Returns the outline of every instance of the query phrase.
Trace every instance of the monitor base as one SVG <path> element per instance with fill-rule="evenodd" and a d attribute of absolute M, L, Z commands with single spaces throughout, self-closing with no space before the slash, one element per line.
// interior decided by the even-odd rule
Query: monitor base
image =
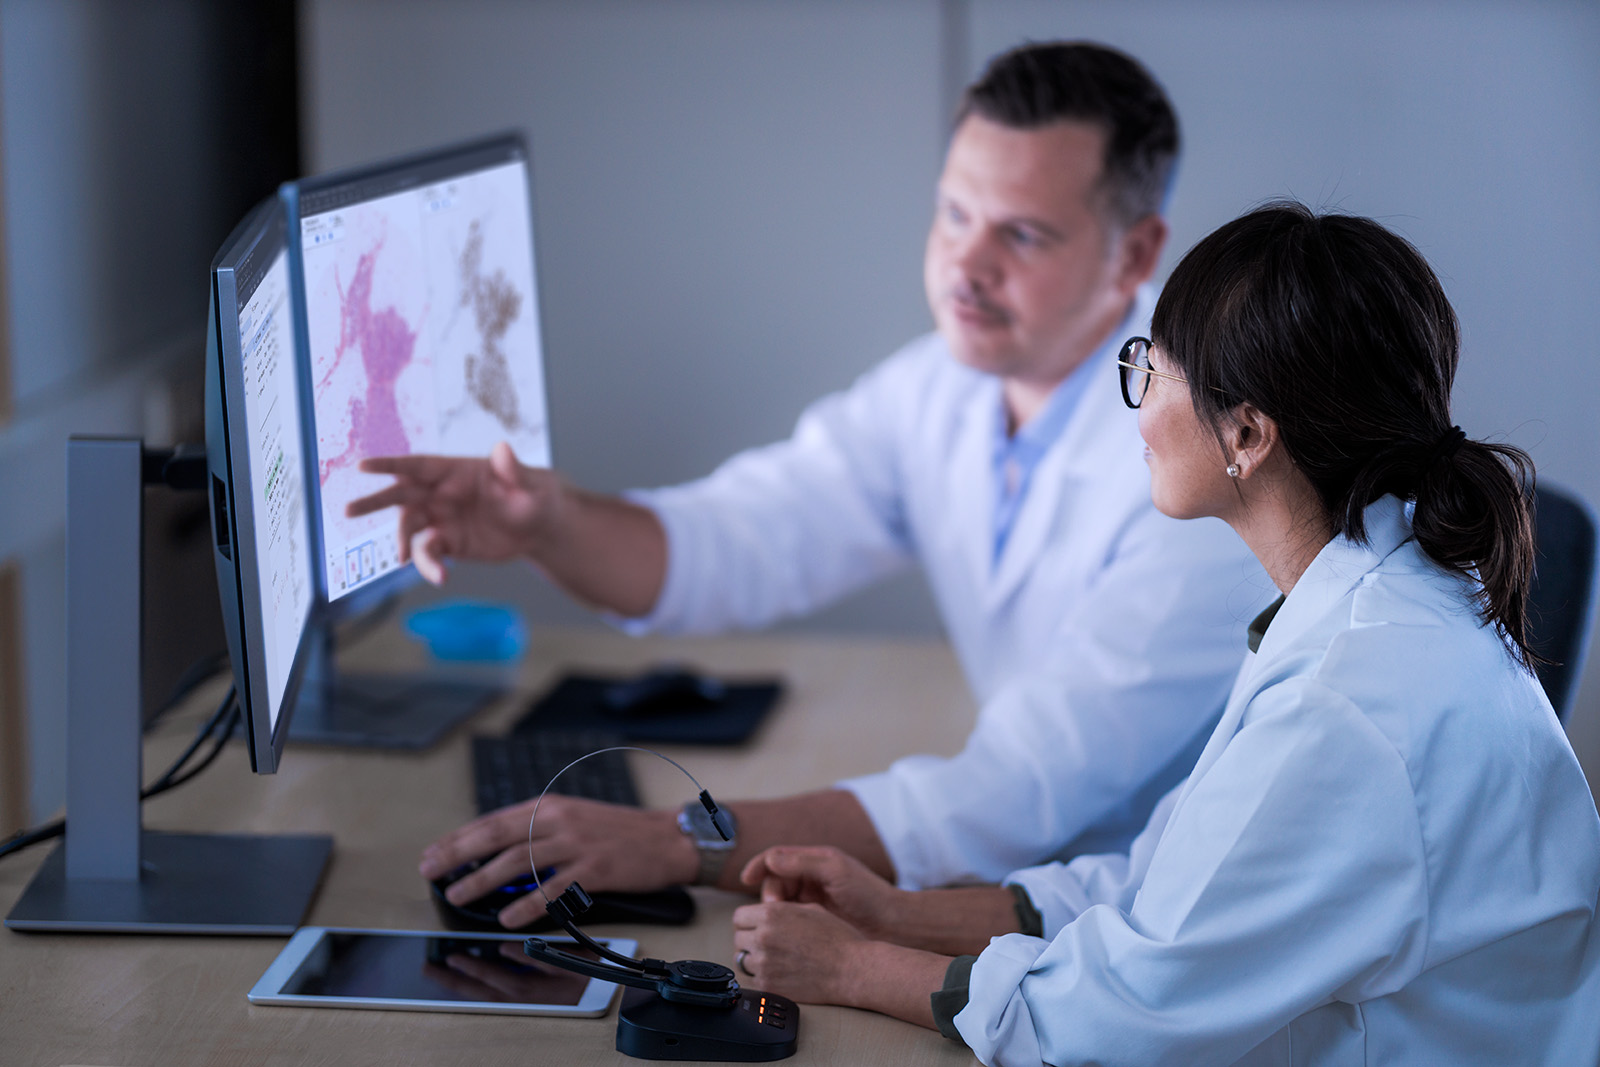
<path fill-rule="evenodd" d="M 201 835 L 143 831 L 141 838 L 140 876 L 135 880 L 68 878 L 64 843 L 49 855 L 4 922 L 8 928 L 21 931 L 58 932 L 288 936 L 299 926 L 319 885 L 333 846 L 331 837 L 320 835 Z"/>

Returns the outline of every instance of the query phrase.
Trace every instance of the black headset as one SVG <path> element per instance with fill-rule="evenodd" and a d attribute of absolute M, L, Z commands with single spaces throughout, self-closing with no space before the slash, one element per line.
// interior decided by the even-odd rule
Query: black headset
<path fill-rule="evenodd" d="M 699 801 L 706 810 L 715 829 L 725 841 L 732 840 L 732 829 L 710 794 L 688 771 L 675 761 L 653 750 L 635 746 L 612 746 L 578 757 L 556 774 L 535 803 L 529 826 L 529 853 L 536 888 L 545 899 L 547 912 L 579 943 L 599 957 L 591 961 L 555 947 L 540 937 L 526 938 L 523 947 L 527 956 L 578 974 L 656 992 L 665 1001 L 715 1008 L 732 1008 L 737 1004 L 741 990 L 733 971 L 724 965 L 702 960 L 665 961 L 653 958 L 639 959 L 617 953 L 583 932 L 575 923 L 593 904 L 591 896 L 575 881 L 552 902 L 539 881 L 537 864 L 532 862 L 532 831 L 539 805 L 557 778 L 581 761 L 604 752 L 629 750 L 645 752 L 667 761 L 684 773 L 699 790 Z"/>

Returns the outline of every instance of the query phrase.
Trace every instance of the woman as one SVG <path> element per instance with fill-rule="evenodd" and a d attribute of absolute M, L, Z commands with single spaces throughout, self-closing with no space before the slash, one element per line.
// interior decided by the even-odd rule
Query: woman
<path fill-rule="evenodd" d="M 1530 668 L 1526 599 L 1532 561 L 1528 458 L 1516 449 L 1469 440 L 1451 423 L 1448 398 L 1458 359 L 1458 323 L 1432 271 L 1412 246 L 1367 219 L 1321 215 L 1287 202 L 1262 208 L 1209 235 L 1179 264 L 1154 311 L 1153 344 L 1136 338 L 1122 352 L 1124 399 L 1138 409 L 1157 508 L 1174 517 L 1221 516 L 1244 538 L 1285 596 L 1251 625 L 1248 654 L 1223 717 L 1188 780 L 1165 798 L 1128 854 L 1092 856 L 1013 873 L 1006 887 L 901 892 L 836 852 L 777 848 L 753 859 L 743 875 L 764 899 L 735 913 L 737 961 L 758 986 L 802 999 L 868 1007 L 945 1030 L 990 1063 L 1594 1064 L 1600 1056 L 1600 940 L 1593 923 L 1600 886 L 1600 822 L 1579 767 Z"/>

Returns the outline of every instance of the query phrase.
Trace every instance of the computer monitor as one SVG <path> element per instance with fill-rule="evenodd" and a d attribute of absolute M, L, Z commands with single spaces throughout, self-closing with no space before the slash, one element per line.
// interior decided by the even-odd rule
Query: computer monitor
<path fill-rule="evenodd" d="M 549 450 L 526 153 L 517 137 L 502 138 L 296 183 L 300 264 L 311 375 L 322 577 L 329 601 L 337 601 L 399 569 L 395 513 L 351 519 L 343 515 L 347 502 L 384 486 L 388 479 L 357 470 L 361 458 L 422 452 L 483 457 L 498 440 L 509 440 L 526 463 L 549 464 Z"/>
<path fill-rule="evenodd" d="M 5 921 L 18 930 L 285 935 L 295 930 L 307 911 L 332 849 L 327 835 L 186 834 L 143 830 L 141 808 L 141 510 L 151 459 L 138 439 L 75 437 L 67 445 L 68 815 L 65 843 L 47 858 Z M 212 265 L 206 372 L 207 471 L 197 480 L 209 487 L 219 591 L 238 700 L 245 714 L 252 768 L 260 774 L 276 770 L 316 629 L 316 588 L 303 486 L 305 475 L 296 336 L 292 327 L 287 216 L 276 196 L 258 206 L 232 233 Z"/>
<path fill-rule="evenodd" d="M 248 735 L 252 766 L 258 773 L 273 773 L 282 752 L 308 654 L 316 587 L 307 494 L 300 379 L 302 365 L 296 354 L 286 212 L 276 200 L 261 205 L 241 226 L 217 258 L 213 270 L 215 320 L 211 331 L 216 355 L 207 364 L 207 450 L 213 502 L 214 553 L 227 642 Z"/>
<path fill-rule="evenodd" d="M 485 456 L 498 441 L 508 440 L 524 462 L 548 465 L 550 457 L 527 153 L 521 139 L 511 134 L 301 181 L 282 190 L 297 236 L 291 252 L 309 394 L 310 499 L 318 584 L 334 618 L 367 610 L 376 599 L 416 581 L 415 569 L 399 565 L 398 514 L 393 510 L 355 519 L 345 517 L 346 504 L 388 483 L 357 468 L 363 458 L 414 453 Z M 432 676 L 338 676 L 330 670 L 332 646 L 323 641 L 295 730 L 295 739 L 419 748 L 498 694 L 497 688 Z"/>

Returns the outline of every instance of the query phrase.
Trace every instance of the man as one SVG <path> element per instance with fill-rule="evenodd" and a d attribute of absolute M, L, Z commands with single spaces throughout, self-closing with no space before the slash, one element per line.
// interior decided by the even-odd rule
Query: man
<path fill-rule="evenodd" d="M 925 285 L 938 333 L 914 341 L 845 391 L 812 405 L 789 440 L 736 456 L 699 483 L 617 499 L 580 491 L 549 471 L 521 467 L 503 444 L 485 461 L 406 456 L 365 462 L 362 469 L 396 475 L 396 485 L 352 505 L 352 514 L 401 505 L 401 538 L 428 579 L 442 582 L 444 558 L 530 559 L 568 593 L 645 628 L 703 631 L 760 624 L 817 607 L 915 560 L 925 568 L 948 632 L 983 712 L 965 750 L 955 758 L 909 757 L 885 772 L 798 797 L 727 804 L 738 821 L 734 848 L 723 848 L 692 805 L 680 817 L 550 796 L 534 830 L 537 855 L 557 868 L 551 895 L 576 878 L 589 889 L 640 890 L 691 880 L 735 887 L 741 863 L 772 843 L 835 844 L 907 887 L 988 879 L 1056 855 L 1126 845 L 1158 797 L 1190 768 L 1238 664 L 1237 632 L 1263 603 L 1268 584 L 1240 542 L 1220 524 L 1181 526 L 1152 509 L 1136 423 L 1119 398 L 1115 358 L 1125 337 L 1146 331 L 1151 298 L 1145 288 L 1168 234 L 1160 209 L 1178 149 L 1177 121 L 1160 87 L 1130 58 L 1093 44 L 1030 45 L 997 58 L 964 98 L 941 177 L 925 257 Z M 450 898 L 465 903 L 527 870 L 528 809 L 525 804 L 482 817 L 429 847 L 420 869 L 432 879 L 473 858 L 496 857 L 451 887 Z M 537 917 L 540 902 L 525 898 L 500 913 L 513 928 Z"/>

